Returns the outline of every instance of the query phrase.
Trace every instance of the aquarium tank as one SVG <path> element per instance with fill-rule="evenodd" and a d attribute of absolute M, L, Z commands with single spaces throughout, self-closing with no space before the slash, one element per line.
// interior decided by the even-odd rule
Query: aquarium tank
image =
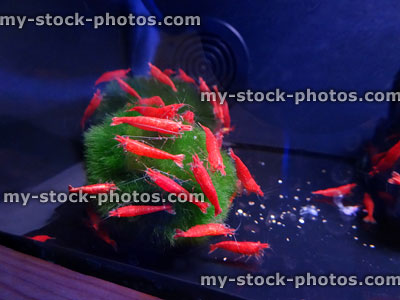
<path fill-rule="evenodd" d="M 397 237 L 400 231 L 400 81 L 399 2 L 349 1 L 340 3 L 316 0 L 247 2 L 129 0 L 95 1 L 7 1 L 0 2 L 0 36 L 3 42 L 0 52 L 1 145 L 0 216 L 0 249 L 12 249 L 14 254 L 0 255 L 0 298 L 71 299 L 135 298 L 194 299 L 397 299 L 400 282 L 400 244 Z M 48 271 L 47 262 L 92 278 L 72 288 L 55 275 L 45 283 L 40 277 Z M 111 283 L 119 292 L 100 295 L 98 288 L 108 289 Z"/>

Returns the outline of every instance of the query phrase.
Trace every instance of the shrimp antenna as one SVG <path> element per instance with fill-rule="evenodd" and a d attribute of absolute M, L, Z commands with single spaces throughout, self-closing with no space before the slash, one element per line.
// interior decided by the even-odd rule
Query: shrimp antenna
<path fill-rule="evenodd" d="M 179 178 L 173 174 L 171 174 L 167 172 L 157 169 L 155 169 L 155 170 L 168 177 L 173 177 L 171 178 L 179 183 L 193 181 L 190 179 L 184 180 Z"/>
<path fill-rule="evenodd" d="M 100 222 L 103 222 L 111 217 L 112 216 L 108 215 L 107 216 L 100 219 Z"/>
<path fill-rule="evenodd" d="M 180 99 L 178 97 L 175 92 L 173 95 L 173 97 L 179 102 L 177 103 L 181 103 Z M 174 84 L 175 84 L 175 83 L 174 82 Z"/>
<path fill-rule="evenodd" d="M 237 240 L 235 235 L 236 234 L 232 235 L 235 241 L 236 243 L 237 241 Z"/>
<path fill-rule="evenodd" d="M 271 247 L 269 243 L 268 242 L 269 247 L 267 248 L 270 249 L 273 253 L 277 254 L 276 253 L 272 247 Z"/>
<path fill-rule="evenodd" d="M 164 140 L 163 144 L 161 145 L 160 149 L 163 149 L 167 141 L 168 140 Z"/>
<path fill-rule="evenodd" d="M 124 146 L 122 144 L 118 142 L 117 144 L 112 147 L 113 148 L 120 148 Z"/>
<path fill-rule="evenodd" d="M 139 169 L 140 171 L 145 172 L 148 168 L 148 167 L 144 162 L 139 160 L 140 159 L 136 159 L 136 160 L 138 163 L 143 165 L 144 167 L 144 169 L 142 170 Z M 142 179 L 147 177 L 147 175 L 144 175 L 142 178 Z"/>
<path fill-rule="evenodd" d="M 143 139 L 156 140 L 160 140 L 167 139 L 165 140 L 172 139 L 175 137 L 164 137 L 160 136 L 156 137 L 150 136 L 138 136 L 124 135 L 124 137 L 137 138 Z"/>
<path fill-rule="evenodd" d="M 185 103 L 185 106 L 189 107 L 190 109 L 194 109 L 194 107 L 192 105 Z"/>
<path fill-rule="evenodd" d="M 265 200 L 266 199 L 266 195 L 264 195 L 264 197 L 259 196 L 261 195 L 256 194 L 257 197 L 259 201 Z"/>
<path fill-rule="evenodd" d="M 154 146 L 152 145 L 148 142 L 144 140 L 139 140 L 141 143 L 145 144 L 149 146 Z M 130 137 L 126 135 L 125 135 L 122 137 Z M 137 141 L 138 141 L 138 140 L 134 140 Z"/>
<path fill-rule="evenodd" d="M 236 232 L 239 228 L 240 228 L 242 223 L 242 219 L 240 219 L 240 222 L 238 226 L 235 230 L 235 234 Z"/>
<path fill-rule="evenodd" d="M 137 181 L 142 180 L 146 178 L 146 176 L 145 176 L 131 180 L 127 181 L 125 181 L 119 184 L 120 185 L 124 185 L 132 183 Z"/>

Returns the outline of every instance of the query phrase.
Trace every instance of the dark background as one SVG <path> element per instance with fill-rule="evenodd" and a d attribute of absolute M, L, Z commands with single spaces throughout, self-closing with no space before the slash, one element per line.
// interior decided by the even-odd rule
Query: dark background
<path fill-rule="evenodd" d="M 267 90 L 278 88 L 290 92 L 306 89 L 348 91 L 353 90 L 358 92 L 390 90 L 395 74 L 399 68 L 399 22 L 397 16 L 400 4 L 396 1 L 281 1 L 257 1 L 249 2 L 211 1 L 65 1 L 1 1 L 0 14 L 35 16 L 40 14 L 65 15 L 77 12 L 88 16 L 109 13 L 117 15 L 127 13 L 165 15 L 201 15 L 203 24 L 200 28 L 102 27 L 96 30 L 90 27 L 37 27 L 28 24 L 21 30 L 10 27 L 0 27 L 2 46 L 0 50 L 1 106 L 2 119 L 23 119 L 44 130 L 69 138 L 79 138 L 76 123 L 92 92 L 92 84 L 96 77 L 104 71 L 132 65 L 135 73 L 146 73 L 146 61 L 151 60 L 163 67 L 181 67 L 214 80 L 213 75 L 230 90 L 240 89 Z M 266 135 L 249 135 L 244 132 L 236 132 L 235 139 L 282 147 L 287 144 L 291 147 L 347 155 L 356 148 L 355 143 L 370 136 L 378 119 L 387 115 L 388 104 L 384 103 L 320 104 L 305 104 L 298 107 L 291 104 L 248 103 L 241 106 L 249 116 L 258 118 L 247 124 L 253 129 L 265 126 Z M 57 111 L 63 111 L 62 116 L 55 117 Z"/>

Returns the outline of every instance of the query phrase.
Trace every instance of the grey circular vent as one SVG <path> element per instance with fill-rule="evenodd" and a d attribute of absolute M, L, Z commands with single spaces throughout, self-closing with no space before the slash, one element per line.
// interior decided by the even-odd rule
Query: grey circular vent
<path fill-rule="evenodd" d="M 209 85 L 217 84 L 227 88 L 231 86 L 235 79 L 237 71 L 237 63 L 233 54 L 229 46 L 219 37 L 208 34 L 202 34 L 200 35 L 192 36 L 184 40 L 178 47 L 174 57 L 174 64 L 179 65 L 190 74 L 195 74 L 204 78 Z"/>
<path fill-rule="evenodd" d="M 206 19 L 199 30 L 185 36 L 177 46 L 173 56 L 173 64 L 179 66 L 192 76 L 200 76 L 204 78 L 209 86 L 216 84 L 225 89 L 238 88 L 246 83 L 248 74 L 248 52 L 243 40 L 237 31 L 229 25 L 221 21 L 213 19 Z"/>

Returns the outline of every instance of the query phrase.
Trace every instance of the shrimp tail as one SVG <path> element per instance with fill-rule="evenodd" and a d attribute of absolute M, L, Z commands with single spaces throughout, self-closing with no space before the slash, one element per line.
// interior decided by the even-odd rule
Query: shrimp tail
<path fill-rule="evenodd" d="M 225 166 L 222 168 L 220 168 L 220 172 L 222 176 L 226 176 Z"/>
<path fill-rule="evenodd" d="M 166 205 L 166 207 L 165 211 L 169 213 L 170 214 L 175 215 L 176 213 L 172 206 L 173 205 Z"/>
<path fill-rule="evenodd" d="M 184 231 L 180 229 L 175 229 L 175 236 L 174 234 L 173 238 L 176 239 L 180 237 L 183 237 L 184 235 Z"/>
<path fill-rule="evenodd" d="M 116 242 L 113 240 L 108 243 L 112 246 L 112 248 L 115 250 L 113 251 L 118 251 L 118 247 Z"/>
<path fill-rule="evenodd" d="M 198 206 L 202 213 L 206 214 L 207 212 L 208 206 L 209 208 L 209 203 L 203 202 L 197 202 L 196 206 L 197 205 Z"/>
<path fill-rule="evenodd" d="M 212 244 L 210 246 L 210 251 L 207 253 L 210 254 L 216 250 L 218 247 L 216 246 L 218 245 Z"/>
<path fill-rule="evenodd" d="M 374 216 L 365 216 L 363 219 L 363 221 L 367 223 L 371 223 L 375 224 L 376 222 L 376 220 L 372 217 Z"/>
<path fill-rule="evenodd" d="M 122 121 L 120 120 L 116 117 L 112 118 L 112 124 L 111 122 L 110 126 L 114 126 L 122 124 Z"/>
<path fill-rule="evenodd" d="M 115 210 L 111 211 L 110 211 L 108 216 L 111 217 L 119 217 L 119 215 L 117 211 Z"/>
<path fill-rule="evenodd" d="M 222 210 L 219 206 L 218 210 L 216 207 L 215 210 L 215 214 L 214 212 L 215 217 L 221 213 L 222 213 Z"/>
<path fill-rule="evenodd" d="M 180 168 L 183 168 L 183 160 L 185 159 L 185 155 L 184 154 L 180 154 L 175 156 L 177 157 L 174 159 L 174 161 Z"/>

